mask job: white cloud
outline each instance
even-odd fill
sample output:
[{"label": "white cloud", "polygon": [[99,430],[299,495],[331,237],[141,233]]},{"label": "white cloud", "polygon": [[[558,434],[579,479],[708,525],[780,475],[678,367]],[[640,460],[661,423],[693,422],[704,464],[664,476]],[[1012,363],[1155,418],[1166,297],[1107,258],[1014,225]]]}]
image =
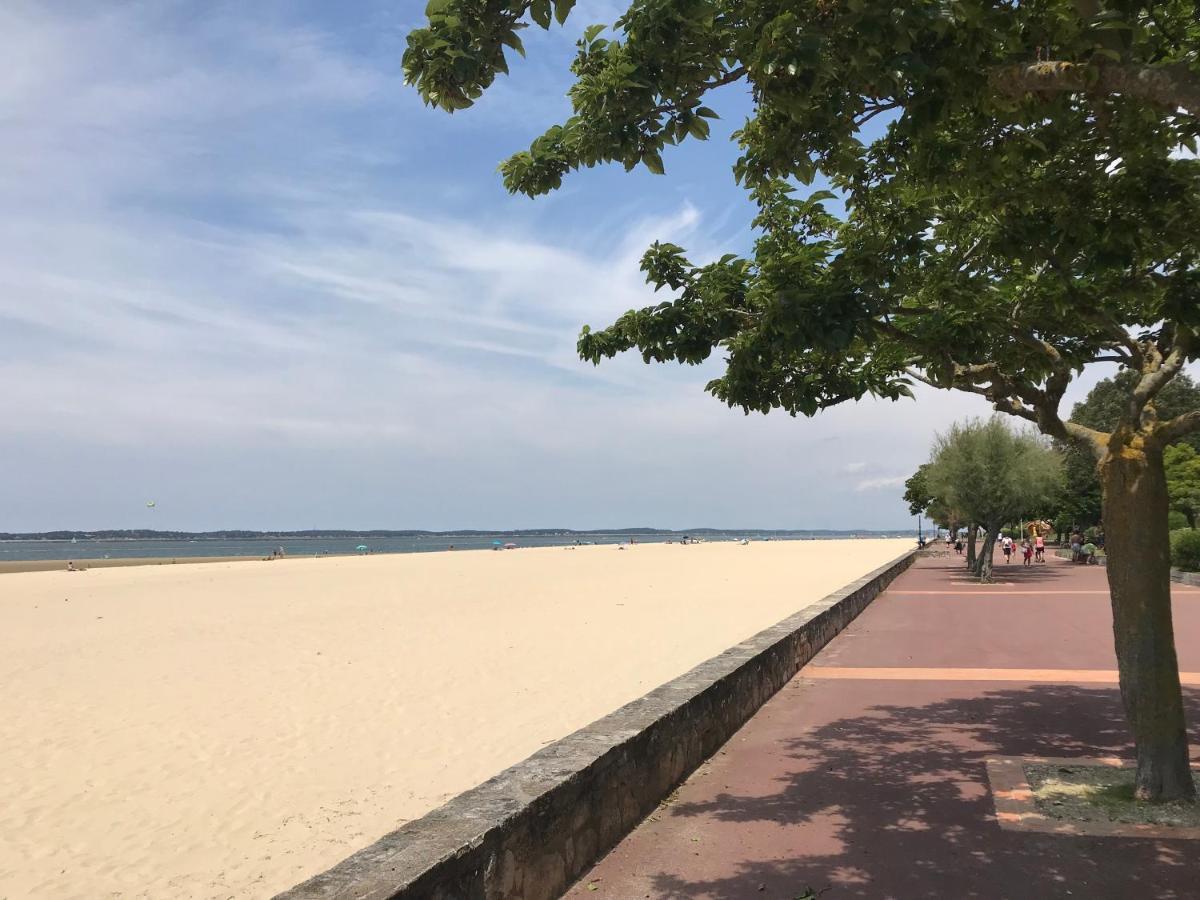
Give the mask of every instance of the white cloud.
[{"label": "white cloud", "polygon": [[[921,403],[844,406],[813,419],[744,417],[701,393],[721,361],[697,367],[647,367],[634,355],[594,368],[577,360],[574,347],[581,324],[603,325],[629,307],[660,300],[643,283],[637,259],[654,238],[683,242],[697,263],[720,254],[721,212],[667,190],[614,207],[578,193],[537,204],[507,199],[493,182],[482,196],[467,167],[476,120],[427,114],[399,82],[399,32],[372,63],[314,26],[274,21],[264,7],[218,6],[182,24],[183,6],[119,4],[61,15],[49,4],[11,3],[0,9],[0,49],[7,61],[0,129],[0,372],[0,452],[19,477],[6,484],[0,529],[128,524],[121,498],[157,496],[162,527],[580,525],[894,526],[905,514],[863,494],[897,485],[926,455],[931,433],[966,413],[987,411],[978,399],[920,390]],[[516,77],[483,120],[489,129],[531,98]],[[581,7],[577,24],[612,20],[603,2]],[[535,115],[553,121],[560,107],[533,92]],[[488,177],[507,144],[497,140],[480,169]],[[546,37],[562,51],[568,36]]]}]

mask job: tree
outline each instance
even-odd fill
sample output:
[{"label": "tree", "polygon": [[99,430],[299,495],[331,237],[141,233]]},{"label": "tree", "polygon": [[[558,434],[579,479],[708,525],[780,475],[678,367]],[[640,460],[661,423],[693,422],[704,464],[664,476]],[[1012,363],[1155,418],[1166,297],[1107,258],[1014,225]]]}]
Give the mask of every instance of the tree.
[{"label": "tree", "polygon": [[[934,495],[927,477],[932,464],[926,463],[918,467],[917,471],[905,482],[905,493],[903,498],[909,505],[910,514],[915,516],[923,513],[934,522],[949,531],[951,542],[956,539],[959,527],[963,524],[964,514],[944,497]],[[975,557],[975,527],[972,523],[969,534],[967,565],[973,568]]]},{"label": "tree", "polygon": [[[586,30],[573,66],[572,115],[500,165],[506,187],[533,196],[557,189],[570,171],[608,161],[664,172],[663,149],[686,140],[706,138],[723,86],[745,84],[754,110],[736,136],[741,152],[733,171],[756,206],[754,251],[695,266],[678,246],[655,243],[642,260],[648,282],[674,297],[580,336],[579,353],[593,362],[636,348],[646,361],[698,363],[719,349],[726,369],[707,389],[732,407],[807,415],[862,396],[908,398],[913,382],[982,395],[998,411],[1034,422],[1045,435],[1076,443],[1094,456],[1102,487],[1121,696],[1137,749],[1136,796],[1150,800],[1194,799],[1171,612],[1163,448],[1200,428],[1200,411],[1166,418],[1155,405],[1164,389],[1200,351],[1200,288],[1195,223],[1200,220],[1200,160],[1176,151],[1200,138],[1200,21],[1190,0],[1039,0],[1017,3],[941,0],[899,4],[880,0],[633,0],[607,39],[598,25]],[[468,107],[506,68],[505,47],[523,53],[518,31],[568,16],[574,0],[430,0],[429,25],[408,35],[405,75],[429,104],[451,111]],[[1132,373],[1117,422],[1107,431],[1064,420],[1058,408],[1069,384],[1086,364],[1114,361]],[[834,190],[797,195],[819,172]],[[876,117],[887,129],[871,138],[863,128]],[[825,208],[835,198],[845,212]]]},{"label": "tree", "polygon": [[[1101,501],[1101,487],[1093,453],[1072,443],[1058,442],[1065,455],[1067,485],[1059,517],[1069,527],[1077,526],[1083,528],[1100,523],[1102,518]],[[1133,371],[1123,371],[1114,378],[1102,380],[1089,393],[1084,401],[1075,405],[1071,414],[1071,421],[1099,431],[1110,432],[1118,425],[1124,403],[1132,390],[1136,375]],[[1155,409],[1161,418],[1171,418],[1200,409],[1200,388],[1185,373],[1180,373],[1176,378],[1165,385],[1155,401]],[[1200,431],[1180,438],[1184,442],[1200,450]]]},{"label": "tree", "polygon": [[1045,440],[1027,431],[1015,431],[1000,417],[982,422],[976,421],[954,426],[936,441],[933,456],[924,478],[932,494],[943,498],[985,528],[984,546],[977,565],[977,573],[983,581],[990,581],[993,550],[1002,525],[1023,518],[1042,506],[1061,489],[1062,459]]},{"label": "tree", "polygon": [[929,464],[923,464],[910,478],[905,481],[905,492],[903,496],[904,501],[908,503],[910,515],[916,516],[925,513],[934,502],[936,498],[931,494],[927,479]]},{"label": "tree", "polygon": [[1197,529],[1197,515],[1200,511],[1200,454],[1189,444],[1180,444],[1166,448],[1164,455],[1165,471],[1171,508],[1183,514],[1190,528]]}]

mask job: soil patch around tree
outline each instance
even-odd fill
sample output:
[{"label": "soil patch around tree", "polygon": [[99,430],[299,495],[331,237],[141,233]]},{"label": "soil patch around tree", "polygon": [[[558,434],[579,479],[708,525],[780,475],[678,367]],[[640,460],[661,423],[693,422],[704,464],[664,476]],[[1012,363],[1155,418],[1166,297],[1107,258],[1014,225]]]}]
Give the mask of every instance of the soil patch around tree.
[{"label": "soil patch around tree", "polygon": [[1175,803],[1153,804],[1134,801],[1134,768],[1130,762],[1118,759],[997,757],[988,760],[987,766],[995,804],[997,821],[1003,829],[1057,834],[1200,840],[1200,804]]}]

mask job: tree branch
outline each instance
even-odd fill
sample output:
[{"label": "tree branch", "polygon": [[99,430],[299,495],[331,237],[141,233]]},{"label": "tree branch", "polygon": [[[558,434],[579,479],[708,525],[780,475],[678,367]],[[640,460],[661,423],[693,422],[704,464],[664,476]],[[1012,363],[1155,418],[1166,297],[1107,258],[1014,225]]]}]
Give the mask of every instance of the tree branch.
[{"label": "tree branch", "polygon": [[1130,424],[1135,426],[1139,423],[1144,409],[1154,398],[1182,369],[1193,347],[1194,334],[1186,329],[1181,329],[1176,332],[1171,350],[1165,358],[1155,349],[1152,354],[1144,359],[1141,378],[1135,387],[1131,397],[1129,410]]},{"label": "tree branch", "polygon": [[1200,431],[1200,410],[1194,410],[1160,424],[1156,432],[1156,437],[1165,445],[1178,440],[1192,433]]},{"label": "tree branch", "polygon": [[884,112],[898,108],[902,105],[899,101],[874,105],[860,117],[854,120],[855,127],[861,127],[878,115]]},{"label": "tree branch", "polygon": [[664,103],[650,109],[644,114],[647,118],[665,113],[674,113],[679,111],[681,107],[681,102],[689,106],[710,90],[735,82],[747,73],[747,69],[743,66],[738,66],[718,78],[700,85],[698,91],[683,100]]},{"label": "tree branch", "polygon": [[988,78],[992,87],[1005,96],[1016,97],[1029,93],[1084,93],[1096,95],[1118,94],[1160,104],[1173,109],[1181,108],[1193,115],[1200,114],[1200,80],[1184,63],[1144,66],[1109,63],[1093,64],[1062,61],[1047,61],[1013,65],[994,69]]}]

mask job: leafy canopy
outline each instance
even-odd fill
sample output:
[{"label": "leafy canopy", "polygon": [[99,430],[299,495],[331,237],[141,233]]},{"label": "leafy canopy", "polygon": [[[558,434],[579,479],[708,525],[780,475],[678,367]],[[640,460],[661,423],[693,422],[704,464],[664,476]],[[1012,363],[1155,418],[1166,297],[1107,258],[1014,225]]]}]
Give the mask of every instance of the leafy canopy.
[{"label": "leafy canopy", "polygon": [[981,523],[993,531],[1005,523],[1019,520],[1037,512],[1060,490],[1062,481],[1062,457],[1040,437],[1029,431],[1012,429],[1004,418],[995,416],[988,420],[956,424],[936,441],[932,459],[926,472],[926,482],[933,493],[964,513],[970,521]]},{"label": "leafy canopy", "polygon": [[1165,453],[1165,464],[1168,493],[1172,509],[1183,514],[1191,528],[1195,529],[1197,525],[1197,517],[1200,513],[1200,454],[1189,443],[1168,447]]},{"label": "leafy canopy", "polygon": [[905,481],[905,492],[902,499],[908,504],[910,514],[914,516],[924,514],[939,526],[954,530],[962,523],[962,515],[943,498],[933,494],[927,477],[932,464],[925,463],[918,467],[917,471]]},{"label": "leafy canopy", "polygon": [[[909,394],[913,381],[982,394],[1000,411],[1035,421],[1045,433],[1082,442],[1098,455],[1139,440],[1169,441],[1200,427],[1200,413],[1167,421],[1153,411],[1157,392],[1200,352],[1200,275],[1196,263],[1196,223],[1200,221],[1200,161],[1176,151],[1198,144],[1200,100],[1200,19],[1191,0],[1032,0],[1018,3],[981,0],[635,0],[610,29],[588,28],[573,63],[572,114],[500,166],[508,190],[533,196],[555,190],[570,171],[611,161],[663,173],[665,149],[709,134],[707,94],[735,82],[752,97],[753,112],[735,135],[741,151],[733,173],[756,205],[754,253],[697,266],[677,245],[655,244],[642,261],[648,281],[672,299],[625,315],[603,331],[583,330],[578,351],[593,362],[636,348],[646,361],[699,362],[719,351],[727,368],[707,389],[733,407],[806,414],[869,394],[896,399]],[[409,35],[404,72],[428,103],[449,111],[467,108],[507,68],[506,51],[523,54],[520,30],[565,21],[574,0],[430,0],[427,26]],[[1113,360],[1137,373],[1137,382],[1111,434],[1062,420],[1057,410],[1068,382],[1085,364]],[[844,216],[828,211],[829,192],[804,193],[820,171],[846,206]],[[865,142],[862,126],[877,115],[890,122],[881,138]]]},{"label": "leafy canopy", "polygon": [[[1102,517],[1101,486],[1093,455],[1087,448],[1061,441],[1059,449],[1063,451],[1066,483],[1058,518],[1061,525],[1086,527],[1100,523]],[[1074,405],[1070,421],[1101,432],[1109,432],[1116,428],[1138,379],[1135,372],[1125,371],[1112,378],[1102,380],[1091,390],[1085,400]],[[1155,400],[1156,413],[1163,418],[1171,418],[1200,410],[1200,389],[1188,375],[1182,373],[1163,387]],[[1200,449],[1200,431],[1180,438],[1193,448]]]}]

